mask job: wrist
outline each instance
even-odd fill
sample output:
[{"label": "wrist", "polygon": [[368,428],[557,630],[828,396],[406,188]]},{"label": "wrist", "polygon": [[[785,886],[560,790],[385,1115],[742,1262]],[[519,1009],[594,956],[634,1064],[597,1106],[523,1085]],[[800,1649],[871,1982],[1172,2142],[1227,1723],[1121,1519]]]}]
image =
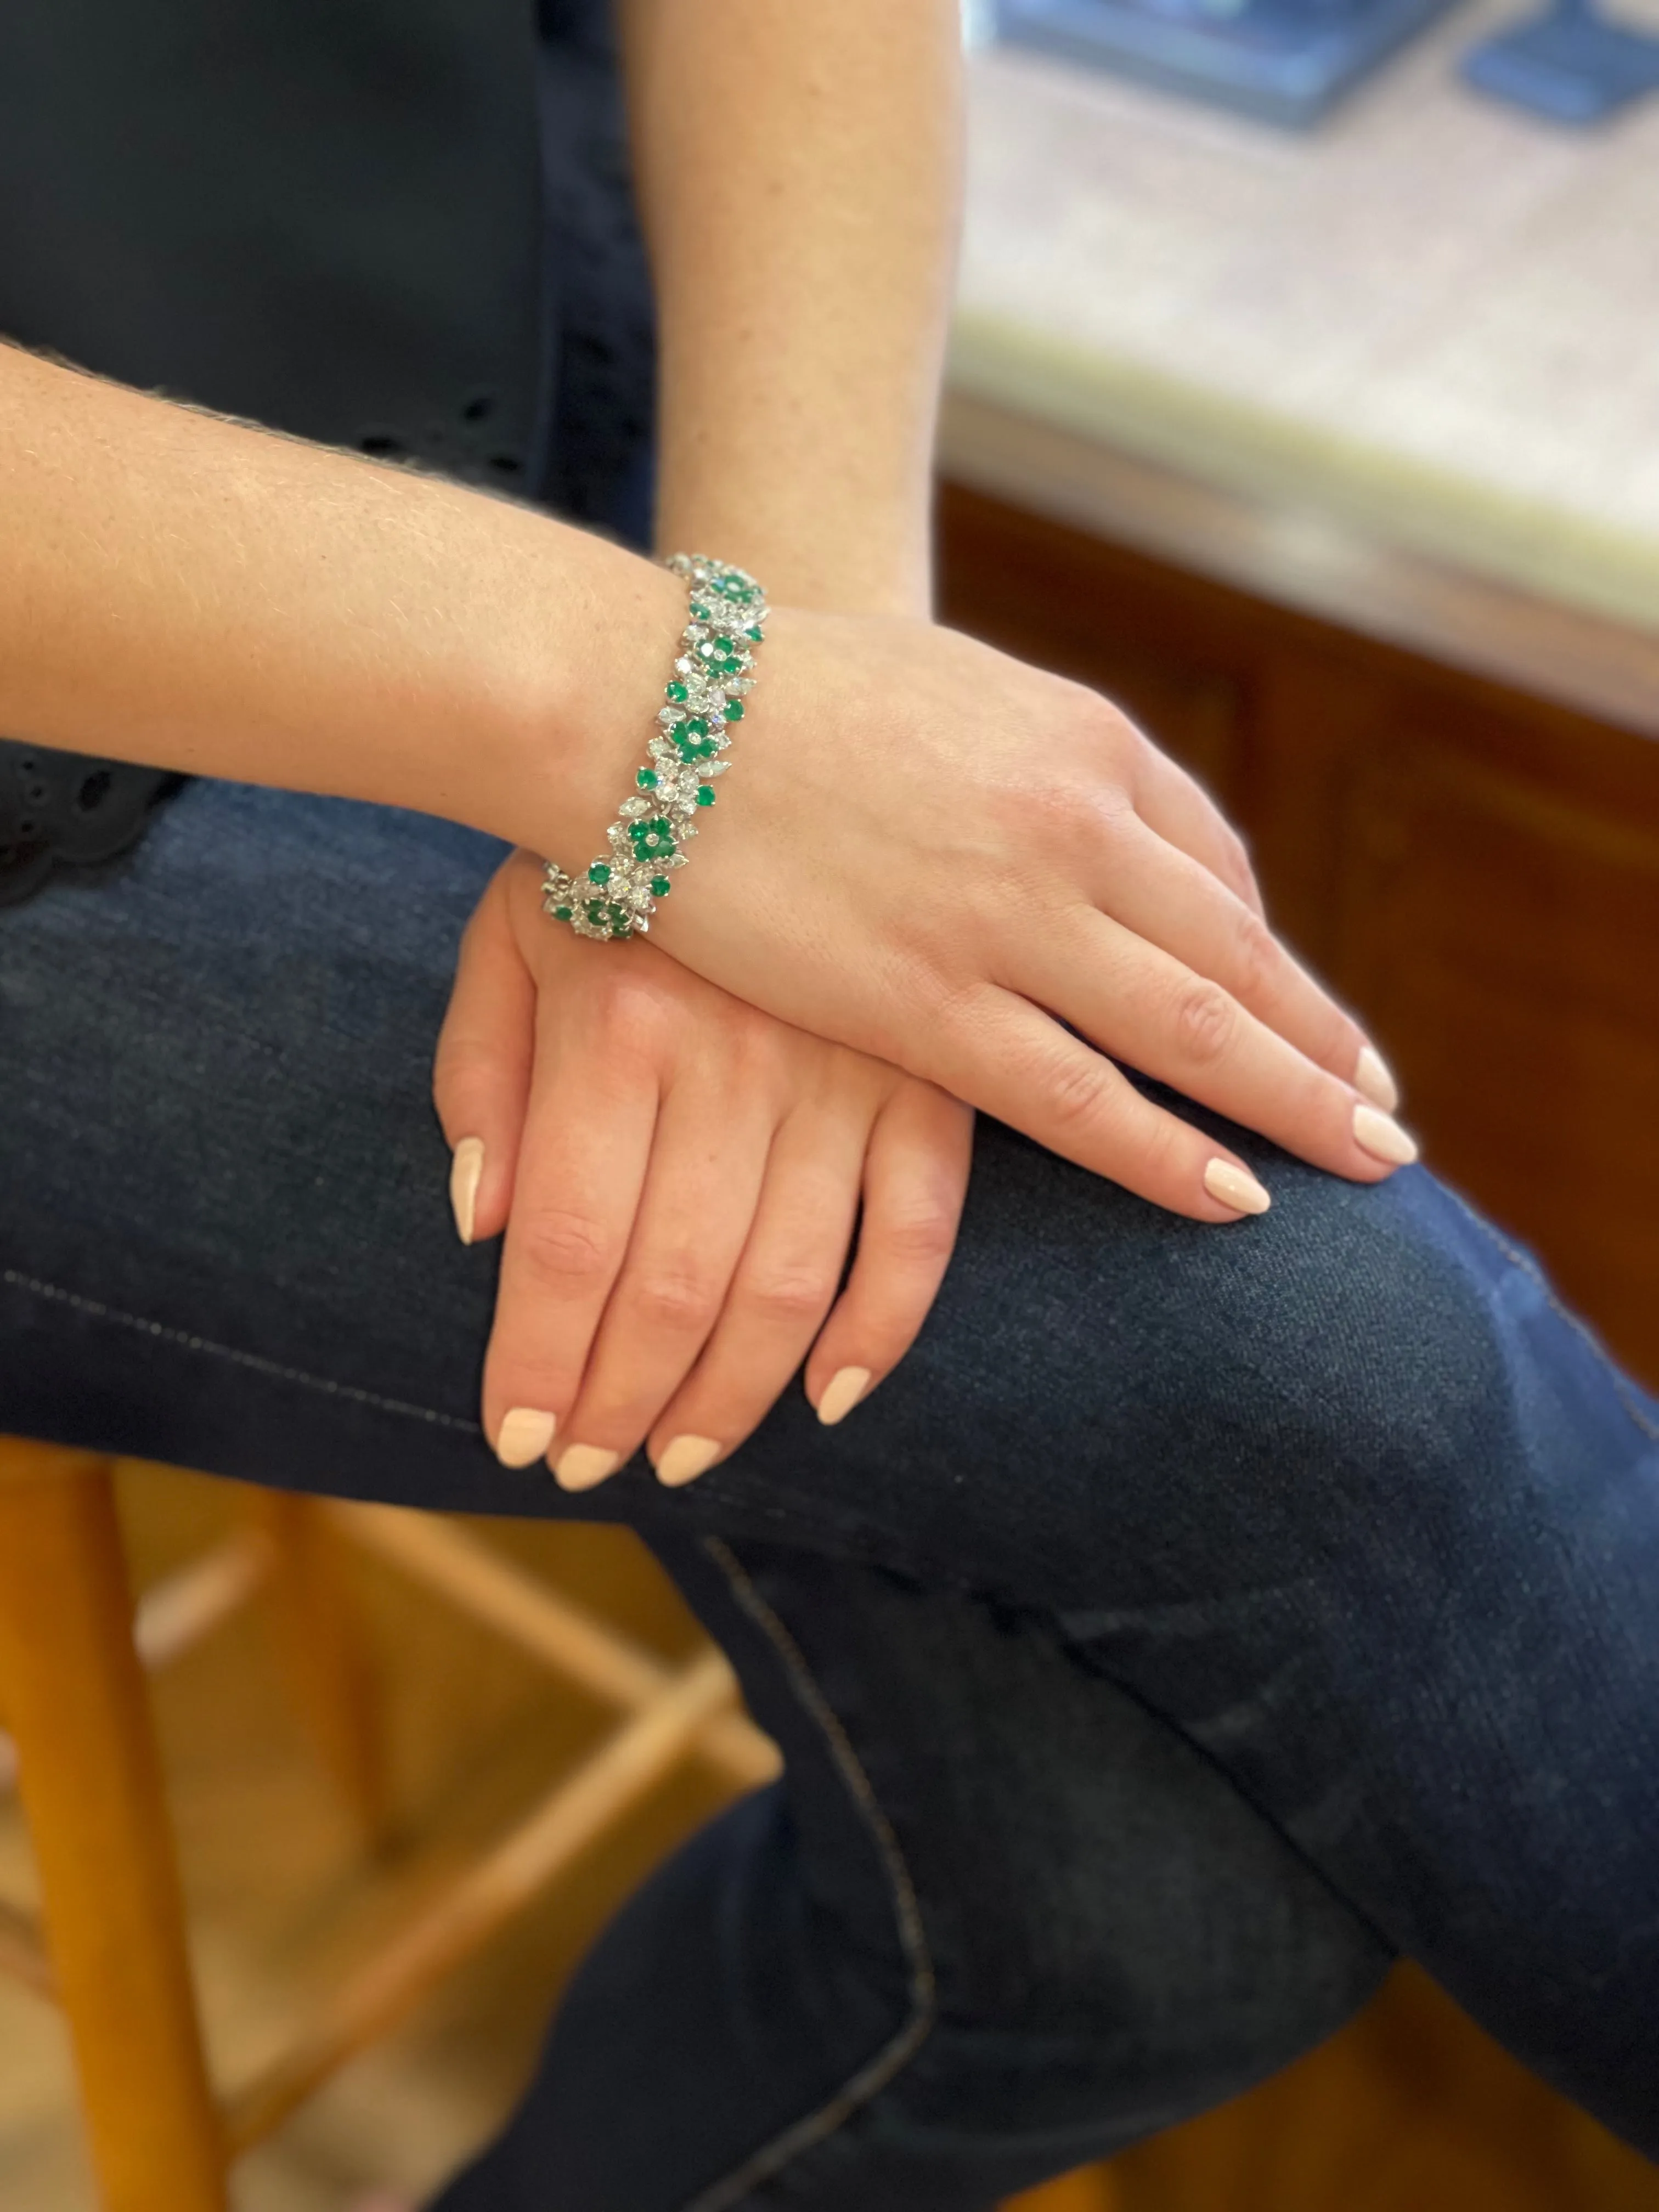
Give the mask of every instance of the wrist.
[{"label": "wrist", "polygon": [[601,538],[582,536],[580,557],[548,577],[539,633],[526,641],[530,666],[526,680],[510,687],[513,703],[496,754],[490,823],[496,833],[568,866],[581,865],[603,845],[605,831],[649,734],[684,616],[684,586],[661,567]]},{"label": "wrist", "polygon": [[659,500],[656,537],[659,553],[695,550],[740,566],[762,580],[773,604],[816,611],[932,618],[933,603],[932,517],[927,499],[893,496],[860,501],[855,517],[830,515],[824,501],[805,514],[799,494],[781,483],[771,497],[738,499],[738,486],[723,488],[719,495],[678,496],[667,483]]}]

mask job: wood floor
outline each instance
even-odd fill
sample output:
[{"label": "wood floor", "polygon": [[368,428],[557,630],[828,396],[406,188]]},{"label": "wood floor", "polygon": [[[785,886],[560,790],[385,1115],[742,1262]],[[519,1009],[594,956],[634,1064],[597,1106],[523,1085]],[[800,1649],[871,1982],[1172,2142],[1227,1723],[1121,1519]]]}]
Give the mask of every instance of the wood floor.
[{"label": "wood floor", "polygon": [[[367,1559],[361,1589],[383,1664],[388,1747],[405,1842],[386,1863],[366,1864],[352,1825],[296,1722],[258,1602],[159,1679],[156,1693],[215,2065],[227,2082],[251,2069],[304,2000],[371,1947],[471,1839],[506,1822],[605,1729],[607,1715]],[[1229,2107],[1020,2203],[1023,2212],[1659,2212],[1659,2175],[1531,2081],[1417,1976],[1400,1975],[1364,2019],[1300,2064]],[[239,2168],[238,2212],[340,2212],[367,2184],[428,2191],[497,2125],[528,2072],[554,1993],[595,1929],[650,1865],[721,1801],[719,1784],[689,1768],[524,1921],[452,1983],[398,2039],[361,2060]],[[0,2212],[94,2212],[78,2142],[68,2056],[55,2015],[26,1991],[0,1981]],[[487,1536],[672,1659],[694,1641],[694,1627],[642,1549],[617,1530],[488,1523]],[[141,1581],[174,1565],[223,1528],[238,1507],[234,1486],[135,1468],[124,1496],[131,1547]],[[29,1899],[28,1857],[15,1803],[0,1798],[0,1899]]]}]

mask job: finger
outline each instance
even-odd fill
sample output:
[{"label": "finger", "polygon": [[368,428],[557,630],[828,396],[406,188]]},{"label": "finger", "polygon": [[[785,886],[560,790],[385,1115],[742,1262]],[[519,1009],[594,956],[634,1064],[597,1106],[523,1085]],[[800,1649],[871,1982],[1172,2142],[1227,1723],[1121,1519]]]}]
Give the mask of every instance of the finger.
[{"label": "finger", "polygon": [[776,1133],[753,1227],[714,1334],[695,1370],[653,1428],[648,1449],[661,1479],[672,1486],[688,1480],[730,1451],[758,1424],[798,1371],[831,1305],[852,1237],[875,1105],[873,1098],[848,1111],[844,1103],[799,1109]]},{"label": "finger", "polygon": [[1249,1012],[1316,1064],[1347,1083],[1352,1081],[1368,1042],[1363,1031],[1288,952],[1256,911],[1230,891],[1208,869],[1139,823],[1125,826],[1114,842],[1109,896],[1103,902],[1113,921],[1200,975],[1218,984]]},{"label": "finger", "polygon": [[433,1083],[435,1108],[452,1153],[450,1198],[458,1232],[464,1244],[499,1233],[506,1220],[531,1083],[536,1001],[535,985],[516,946],[499,875],[490,884],[464,933],[454,984],[435,1050]]},{"label": "finger", "polygon": [[755,1220],[775,1131],[763,1093],[712,1090],[694,1077],[671,1088],[659,1115],[648,1173],[626,1257],[611,1297],[554,1468],[562,1487],[584,1490],[603,1480],[635,1451],[697,1358],[715,1325]]},{"label": "finger", "polygon": [[960,1000],[939,1025],[938,1053],[946,1085],[1045,1147],[1172,1212],[1218,1224],[1267,1210],[1270,1196],[1236,1152],[1142,1095],[1107,1058],[1037,1006],[1012,992],[990,986],[975,1000]]},{"label": "finger", "polygon": [[808,1358],[805,1393],[826,1425],[838,1422],[886,1377],[910,1349],[935,1299],[953,1250],[967,1188],[971,1158],[973,1121],[971,1110],[935,1087],[912,1081],[901,1087],[876,1122],[866,1160],[856,1255],[852,1273]]},{"label": "finger", "polygon": [[561,1052],[555,1026],[558,1009],[550,1005],[538,1026],[536,1061],[503,1249],[495,1321],[485,1364],[483,1409],[486,1431],[505,1464],[524,1467],[546,1453],[575,1401],[591,1347],[625,1253],[645,1179],[659,1104],[657,1067],[614,1032]]},{"label": "finger", "polygon": [[[1245,847],[1198,783],[1151,746],[1135,791],[1138,815],[1163,853],[1162,884],[1148,883],[1146,902],[1132,911],[1113,897],[1103,902],[1119,919],[1214,980],[1322,1065],[1356,1085],[1370,1103],[1391,1114],[1401,1102],[1398,1084],[1375,1045],[1267,930],[1263,902]],[[1217,884],[1231,893],[1243,911],[1234,915],[1216,895]]]},{"label": "finger", "polygon": [[1046,951],[1032,979],[1033,993],[1102,1049],[1315,1164],[1354,1181],[1376,1182],[1416,1153],[1399,1126],[1358,1097],[1350,1085],[1313,1061],[1249,1012],[1224,988],[1105,915],[1090,915],[1060,959]]},{"label": "finger", "polygon": [[1259,915],[1266,913],[1246,846],[1197,781],[1149,742],[1136,772],[1134,801],[1139,817],[1157,835],[1202,866]]}]

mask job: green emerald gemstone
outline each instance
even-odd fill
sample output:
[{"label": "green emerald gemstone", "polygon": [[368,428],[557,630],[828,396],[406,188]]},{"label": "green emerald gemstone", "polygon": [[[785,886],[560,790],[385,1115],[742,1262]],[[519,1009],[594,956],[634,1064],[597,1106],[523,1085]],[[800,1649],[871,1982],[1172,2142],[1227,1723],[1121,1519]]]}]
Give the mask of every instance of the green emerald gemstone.
[{"label": "green emerald gemstone", "polygon": [[568,905],[559,905],[553,909],[554,918],[564,921],[568,921],[573,919],[573,908]]},{"label": "green emerald gemstone", "polygon": [[713,805],[715,801],[716,793],[713,787],[706,783],[698,787],[696,795],[696,803],[700,806],[706,807]]},{"label": "green emerald gemstone", "polygon": [[658,787],[659,778],[656,770],[647,768],[642,768],[636,772],[636,786],[642,790],[653,790]]},{"label": "green emerald gemstone", "polygon": [[592,924],[603,924],[606,917],[605,902],[599,900],[586,902],[585,911],[586,920]]},{"label": "green emerald gemstone", "polygon": [[587,880],[597,885],[603,885],[609,882],[611,872],[608,862],[596,861],[589,866],[587,872]]},{"label": "green emerald gemstone", "polygon": [[695,601],[690,602],[689,611],[693,620],[706,621],[713,617],[714,610],[703,602]]},{"label": "green emerald gemstone", "polygon": [[689,697],[688,687],[683,683],[676,680],[669,683],[665,688],[665,696],[671,702],[684,703]]},{"label": "green emerald gemstone", "polygon": [[725,719],[728,721],[742,720],[744,714],[744,701],[739,697],[728,698],[724,709]]},{"label": "green emerald gemstone", "polygon": [[757,625],[751,625],[745,630],[744,635],[756,643],[764,642],[764,633],[763,629]]},{"label": "green emerald gemstone", "polygon": [[659,898],[667,896],[672,888],[671,880],[665,877],[655,877],[650,880],[649,888],[653,896]]}]

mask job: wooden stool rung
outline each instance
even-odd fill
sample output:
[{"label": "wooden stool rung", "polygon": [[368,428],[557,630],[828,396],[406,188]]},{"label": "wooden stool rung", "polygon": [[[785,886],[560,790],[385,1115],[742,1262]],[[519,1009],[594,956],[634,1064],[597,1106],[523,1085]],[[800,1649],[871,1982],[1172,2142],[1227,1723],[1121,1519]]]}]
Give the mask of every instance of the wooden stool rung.
[{"label": "wooden stool rung", "polygon": [[[672,1668],[561,1594],[550,1589],[453,1522],[408,1509],[331,1500],[323,1510],[358,1542],[439,1593],[541,1661],[579,1682],[606,1702],[627,1710],[641,1710],[675,1680]],[[781,1767],[775,1747],[741,1711],[734,1709],[711,1717],[696,1747],[700,1754],[747,1788],[773,1780]]]},{"label": "wooden stool rung", "polygon": [[274,1562],[273,1547],[261,1531],[244,1529],[236,1531],[183,1567],[152,1584],[139,1599],[135,1615],[135,1641],[141,1660],[153,1672],[167,1666],[203,1641],[243,1606],[268,1581]]},{"label": "wooden stool rung", "polygon": [[267,2135],[347,2059],[393,2027],[429,1989],[509,1921],[574,1856],[645,1795],[689,1751],[713,1714],[735,1694],[735,1680],[722,1653],[710,1650],[690,1663],[575,1771],[549,1793],[534,1812],[337,1990],[322,2014],[291,2048],[225,2103],[222,2118],[223,2136],[233,2158]]}]

